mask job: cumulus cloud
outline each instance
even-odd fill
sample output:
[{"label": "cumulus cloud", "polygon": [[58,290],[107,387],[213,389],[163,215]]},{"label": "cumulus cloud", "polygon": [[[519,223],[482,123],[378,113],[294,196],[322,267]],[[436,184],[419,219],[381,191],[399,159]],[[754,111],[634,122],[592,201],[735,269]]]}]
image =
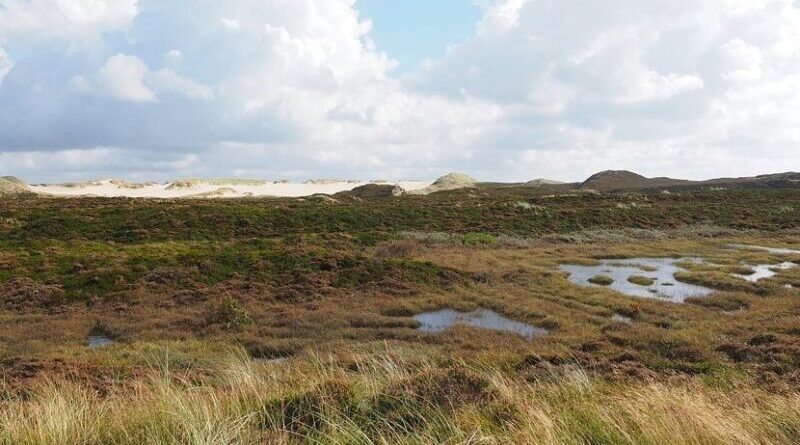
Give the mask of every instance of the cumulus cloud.
[{"label": "cumulus cloud", "polygon": [[101,33],[125,28],[137,13],[136,0],[4,0],[0,5],[0,38],[9,38],[40,41],[47,39],[89,39],[98,37]]},{"label": "cumulus cloud", "polygon": [[[179,174],[296,177],[327,175],[428,177],[450,170],[466,170],[485,179],[521,180],[543,175],[578,180],[601,168],[630,168],[646,174],[695,177],[775,171],[800,162],[800,13],[793,0],[608,0],[481,0],[484,15],[471,38],[449,48],[445,56],[399,78],[393,72],[396,62],[370,39],[371,24],[357,14],[355,0],[207,0],[201,9],[189,0],[0,0],[0,44],[14,50],[11,57],[0,48],[0,167],[19,175],[56,176],[69,159],[70,177],[84,172],[106,172],[110,175],[169,177]],[[87,163],[73,161],[84,152]]]},{"label": "cumulus cloud", "polygon": [[[157,92],[164,92],[180,94],[191,99],[210,100],[214,97],[212,90],[208,87],[192,80],[182,77],[170,69],[163,69],[156,71],[151,71],[139,57],[122,54],[118,54],[111,57],[99,71],[98,76],[98,81],[102,90],[116,99],[137,102],[157,102]],[[80,90],[86,90],[88,87],[82,75],[72,79],[73,86]],[[176,59],[173,53],[172,60]]]},{"label": "cumulus cloud", "polygon": [[98,80],[103,90],[113,97],[122,100],[129,100],[135,102],[156,102],[156,94],[144,84],[144,78],[148,73],[148,69],[143,61],[137,57],[122,54],[118,54],[111,57],[100,70],[98,76]]},{"label": "cumulus cloud", "polygon": [[787,160],[800,161],[796,121],[800,116],[800,103],[795,86],[800,58],[800,12],[792,0],[653,1],[613,0],[605,3],[570,0],[499,0],[485,3],[486,13],[476,36],[453,48],[444,59],[430,63],[410,79],[417,91],[454,97],[472,97],[504,105],[503,116],[480,143],[500,145],[512,161],[508,165],[526,165],[540,173],[554,172],[575,179],[597,168],[629,168],[652,174],[680,174],[697,177],[719,174],[747,174],[785,169]]}]

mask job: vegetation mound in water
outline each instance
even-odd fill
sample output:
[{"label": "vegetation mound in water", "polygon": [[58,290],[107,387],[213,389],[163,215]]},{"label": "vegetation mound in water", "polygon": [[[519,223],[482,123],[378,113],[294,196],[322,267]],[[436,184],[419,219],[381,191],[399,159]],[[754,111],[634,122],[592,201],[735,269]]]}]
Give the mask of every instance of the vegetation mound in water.
[{"label": "vegetation mound in water", "polygon": [[656,281],[653,278],[641,275],[633,275],[628,278],[628,282],[642,286],[651,286]]},{"label": "vegetation mound in water", "polygon": [[614,280],[610,277],[606,275],[596,275],[588,280],[589,282],[593,284],[605,286],[609,286],[614,283]]}]

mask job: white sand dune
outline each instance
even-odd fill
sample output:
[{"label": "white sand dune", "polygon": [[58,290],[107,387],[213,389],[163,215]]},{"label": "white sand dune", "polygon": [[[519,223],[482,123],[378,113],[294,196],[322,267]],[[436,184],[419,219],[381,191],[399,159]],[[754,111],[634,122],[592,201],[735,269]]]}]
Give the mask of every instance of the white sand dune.
[{"label": "white sand dune", "polygon": [[[283,181],[274,182],[270,181],[204,180],[192,180],[188,186],[185,180],[180,182],[181,186],[175,186],[179,181],[163,183],[142,183],[135,186],[115,180],[101,180],[79,184],[33,185],[29,188],[35,193],[63,197],[93,196],[102,197],[157,198],[167,199],[197,197],[232,198],[253,196],[254,197],[300,197],[318,194],[333,194],[350,190],[370,183],[357,181],[334,180],[307,181],[303,183],[291,183]],[[427,188],[432,185],[433,181],[401,181],[389,183],[395,184],[410,192]]]}]

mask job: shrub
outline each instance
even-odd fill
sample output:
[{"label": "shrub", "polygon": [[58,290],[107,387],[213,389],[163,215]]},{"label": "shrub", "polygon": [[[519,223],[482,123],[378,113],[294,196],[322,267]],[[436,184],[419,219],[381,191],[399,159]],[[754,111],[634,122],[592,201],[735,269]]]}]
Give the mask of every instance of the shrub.
[{"label": "shrub", "polygon": [[496,237],[490,234],[482,232],[474,232],[466,234],[462,237],[462,243],[466,245],[487,245],[492,244],[496,241]]},{"label": "shrub", "polygon": [[242,305],[240,301],[230,296],[226,296],[220,301],[212,307],[208,317],[208,324],[220,324],[226,329],[230,329],[241,326],[247,325],[253,323],[253,320]]}]

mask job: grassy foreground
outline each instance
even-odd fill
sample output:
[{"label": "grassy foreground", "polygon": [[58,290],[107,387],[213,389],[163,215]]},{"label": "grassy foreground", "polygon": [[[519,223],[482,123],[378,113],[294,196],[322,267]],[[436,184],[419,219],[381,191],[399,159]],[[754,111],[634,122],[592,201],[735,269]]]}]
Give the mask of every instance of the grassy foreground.
[{"label": "grassy foreground", "polygon": [[7,399],[0,404],[0,444],[293,444],[297,443],[348,444],[518,443],[541,444],[784,444],[800,442],[800,392],[773,393],[742,383],[707,382],[694,377],[675,382],[612,383],[590,377],[579,368],[568,366],[534,378],[522,378],[487,364],[454,360],[439,361],[391,352],[354,356],[345,361],[324,355],[278,363],[255,363],[243,352],[218,361],[199,380],[156,366],[141,378],[101,394],[82,383],[43,381],[30,388],[25,399]]}]

